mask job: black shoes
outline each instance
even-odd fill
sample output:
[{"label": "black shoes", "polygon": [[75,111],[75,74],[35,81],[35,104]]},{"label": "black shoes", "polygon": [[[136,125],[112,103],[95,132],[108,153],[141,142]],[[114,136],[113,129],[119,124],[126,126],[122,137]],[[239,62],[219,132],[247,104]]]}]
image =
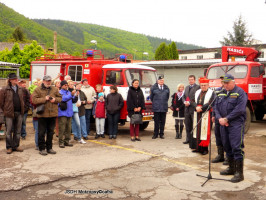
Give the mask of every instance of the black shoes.
[{"label": "black shoes", "polygon": [[131,138],[131,141],[134,142],[136,141],[135,138]]},{"label": "black shoes", "polygon": [[97,134],[96,133],[95,139],[98,139],[100,136]]},{"label": "black shoes", "polygon": [[100,136],[103,138],[105,138],[105,135],[103,134]]},{"label": "black shoes", "polygon": [[135,138],[136,141],[141,141],[141,139],[139,138]]},{"label": "black shoes", "polygon": [[67,143],[65,143],[64,146],[73,147],[73,144]]},{"label": "black shoes", "polygon": [[83,137],[84,140],[89,140],[89,138],[87,137]]},{"label": "black shoes", "polygon": [[152,139],[154,139],[158,138],[158,136],[153,135]]},{"label": "black shoes", "polygon": [[115,135],[114,134],[113,139],[116,139],[118,137]]},{"label": "black shoes", "polygon": [[109,139],[112,139],[112,135],[109,135]]},{"label": "black shoes", "polygon": [[162,139],[166,139],[164,137],[164,135],[160,135],[161,140]]},{"label": "black shoes", "polygon": [[189,142],[190,141],[187,141],[183,142],[183,144],[188,144]]}]

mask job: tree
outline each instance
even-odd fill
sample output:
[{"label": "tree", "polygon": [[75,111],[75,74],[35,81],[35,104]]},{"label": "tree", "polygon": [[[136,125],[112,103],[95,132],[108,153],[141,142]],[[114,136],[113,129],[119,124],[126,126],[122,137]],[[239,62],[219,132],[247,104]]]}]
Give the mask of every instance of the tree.
[{"label": "tree", "polygon": [[168,49],[167,45],[163,42],[164,43],[161,43],[159,47],[156,49],[155,56],[155,60],[168,60]]},{"label": "tree", "polygon": [[41,56],[44,54],[44,50],[42,49],[40,45],[38,45],[36,41],[34,41],[29,45],[25,45],[23,50],[20,50],[19,45],[18,43],[15,43],[11,51],[10,51],[7,49],[3,50],[5,51],[0,51],[0,60],[6,62],[16,63],[21,64],[20,71],[20,77],[23,78],[29,78],[30,72],[30,63],[35,60],[36,60],[36,58]]},{"label": "tree", "polygon": [[13,40],[15,42],[26,42],[26,37],[22,29],[18,26],[17,28],[16,26],[16,28],[12,34],[11,40]]},{"label": "tree", "polygon": [[179,55],[177,49],[176,44],[177,43],[173,42],[171,44],[170,43],[168,47],[169,51],[168,49],[169,53],[169,60],[178,60],[179,59]]},{"label": "tree", "polygon": [[228,31],[228,37],[223,37],[223,41],[220,41],[221,45],[226,46],[247,46],[251,45],[253,40],[252,38],[252,34],[249,34],[247,29],[246,27],[246,23],[247,22],[243,21],[241,14],[238,19],[234,22],[233,29],[233,33],[232,33]]}]

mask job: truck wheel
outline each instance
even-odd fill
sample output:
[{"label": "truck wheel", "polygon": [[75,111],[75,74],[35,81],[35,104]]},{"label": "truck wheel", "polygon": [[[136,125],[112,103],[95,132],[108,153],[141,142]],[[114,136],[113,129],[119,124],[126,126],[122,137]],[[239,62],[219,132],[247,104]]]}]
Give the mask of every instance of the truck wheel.
[{"label": "truck wheel", "polygon": [[250,127],[251,119],[251,113],[249,108],[247,106],[246,108],[246,114],[245,129],[245,135],[247,133]]},{"label": "truck wheel", "polygon": [[149,124],[149,122],[142,122],[144,123],[139,125],[141,126],[139,128],[141,131],[147,128]]},{"label": "truck wheel", "polygon": [[264,109],[260,107],[259,108],[255,110],[256,121],[257,120],[263,120],[264,116]]}]

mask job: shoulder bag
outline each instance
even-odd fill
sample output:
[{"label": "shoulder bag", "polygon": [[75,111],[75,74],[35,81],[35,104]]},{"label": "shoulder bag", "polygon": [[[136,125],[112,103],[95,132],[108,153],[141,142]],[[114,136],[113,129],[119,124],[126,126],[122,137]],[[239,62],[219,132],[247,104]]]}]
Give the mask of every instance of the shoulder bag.
[{"label": "shoulder bag", "polygon": [[131,117],[130,120],[130,124],[142,124],[143,123],[142,119],[142,115],[138,113],[134,113]]}]

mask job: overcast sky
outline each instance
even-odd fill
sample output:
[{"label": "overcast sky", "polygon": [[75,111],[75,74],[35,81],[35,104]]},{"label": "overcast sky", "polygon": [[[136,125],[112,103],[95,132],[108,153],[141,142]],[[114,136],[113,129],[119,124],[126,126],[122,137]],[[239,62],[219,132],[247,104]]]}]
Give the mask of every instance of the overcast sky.
[{"label": "overcast sky", "polygon": [[266,44],[266,7],[265,0],[130,0],[44,0],[0,0],[3,3],[17,12],[29,18],[48,19],[57,19],[97,24],[143,34],[169,39],[175,41],[199,45],[206,47],[216,47],[220,46],[219,41],[226,35],[228,31],[232,32],[233,22],[241,15],[247,24],[247,28],[254,38]]}]

